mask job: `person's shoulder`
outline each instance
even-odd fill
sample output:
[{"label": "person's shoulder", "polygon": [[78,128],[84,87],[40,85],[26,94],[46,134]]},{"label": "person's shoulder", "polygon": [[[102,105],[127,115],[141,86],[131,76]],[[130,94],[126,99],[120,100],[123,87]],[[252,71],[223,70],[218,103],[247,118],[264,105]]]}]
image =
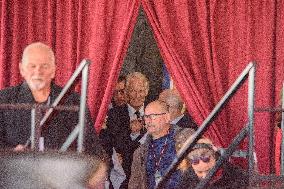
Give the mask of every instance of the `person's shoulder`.
[{"label": "person's shoulder", "polygon": [[117,114],[122,114],[129,115],[127,105],[122,105],[124,106],[117,106],[112,108],[108,111],[108,115]]},{"label": "person's shoulder", "polygon": [[198,128],[198,125],[196,123],[193,119],[188,112],[185,112],[183,116],[177,123],[177,125],[181,126],[179,127],[187,128],[191,128],[195,130],[199,129]]},{"label": "person's shoulder", "polygon": [[195,131],[191,128],[185,128],[178,126],[180,125],[172,124],[171,127],[174,131],[176,135],[183,133],[192,133],[192,135]]},{"label": "person's shoulder", "polygon": [[19,91],[21,87],[21,83],[20,85],[8,87],[1,90],[0,91],[0,101],[6,101],[10,99],[15,97]]},{"label": "person's shoulder", "polygon": [[226,163],[225,167],[224,165],[226,176],[227,174],[228,179],[233,181],[233,180],[237,183],[243,186],[247,186],[248,184],[248,172],[245,170],[237,166],[230,163]]},{"label": "person's shoulder", "polygon": [[[74,91],[70,90],[68,90],[64,96],[64,102],[68,104],[79,104],[80,102],[80,94]],[[64,88],[54,83],[53,82],[51,87],[52,91],[52,97],[53,95],[52,99],[57,97],[61,92],[63,89]]]}]

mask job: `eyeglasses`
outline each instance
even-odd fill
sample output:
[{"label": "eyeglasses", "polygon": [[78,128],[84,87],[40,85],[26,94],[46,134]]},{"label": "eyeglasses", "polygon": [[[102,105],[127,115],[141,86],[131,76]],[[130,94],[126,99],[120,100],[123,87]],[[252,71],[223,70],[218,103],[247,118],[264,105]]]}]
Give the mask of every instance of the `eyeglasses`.
[{"label": "eyeglasses", "polygon": [[145,119],[149,119],[154,120],[158,118],[159,116],[167,114],[166,113],[165,111],[164,113],[154,114],[144,115],[143,118]]},{"label": "eyeglasses", "polygon": [[191,164],[195,165],[199,164],[200,160],[204,162],[204,163],[208,163],[210,161],[211,157],[211,155],[202,155],[200,156],[194,156],[189,158],[189,159],[191,163]]}]

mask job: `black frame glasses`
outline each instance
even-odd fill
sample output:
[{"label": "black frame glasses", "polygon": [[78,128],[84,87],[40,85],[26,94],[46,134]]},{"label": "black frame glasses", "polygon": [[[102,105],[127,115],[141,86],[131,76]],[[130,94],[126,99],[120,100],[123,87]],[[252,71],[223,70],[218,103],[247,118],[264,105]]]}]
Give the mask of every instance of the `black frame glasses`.
[{"label": "black frame glasses", "polygon": [[164,113],[151,114],[145,115],[144,114],[143,119],[149,119],[154,120],[158,118],[156,117],[160,117],[159,116],[167,114],[166,112],[162,112]]}]

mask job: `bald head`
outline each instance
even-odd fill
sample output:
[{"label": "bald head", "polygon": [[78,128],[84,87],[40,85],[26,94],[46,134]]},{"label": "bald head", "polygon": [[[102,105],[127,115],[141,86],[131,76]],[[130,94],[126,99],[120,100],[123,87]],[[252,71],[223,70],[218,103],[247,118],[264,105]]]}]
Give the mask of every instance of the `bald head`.
[{"label": "bald head", "polygon": [[162,101],[158,100],[154,101],[148,104],[146,108],[145,107],[145,111],[148,109],[153,109],[157,112],[168,112],[168,107],[166,103]]},{"label": "bald head", "polygon": [[166,135],[167,134],[170,127],[170,117],[168,111],[168,109],[166,103],[156,100],[158,101],[151,102],[150,105],[149,103],[145,109],[145,113],[144,117],[147,130],[153,137],[154,139],[159,138]]},{"label": "bald head", "polygon": [[45,53],[48,57],[48,58],[52,64],[55,64],[55,57],[54,53],[51,48],[47,45],[41,42],[36,42],[34,43],[29,44],[31,45],[26,46],[24,50],[22,55],[22,59],[21,63],[23,64],[27,63],[29,56],[29,54],[33,53],[33,51],[44,51]]}]

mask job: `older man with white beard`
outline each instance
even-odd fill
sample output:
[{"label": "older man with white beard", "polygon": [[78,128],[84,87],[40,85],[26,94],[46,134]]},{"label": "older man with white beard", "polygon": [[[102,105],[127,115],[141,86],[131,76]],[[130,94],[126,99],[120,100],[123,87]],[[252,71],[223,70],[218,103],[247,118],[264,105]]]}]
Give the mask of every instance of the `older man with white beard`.
[{"label": "older man with white beard", "polygon": [[[54,84],[53,80],[55,76],[56,65],[54,53],[50,47],[40,42],[36,42],[29,45],[25,48],[22,56],[22,60],[19,66],[21,76],[24,78],[24,82],[16,86],[7,88],[0,91],[0,103],[9,104],[18,104],[22,103],[27,104],[38,104],[47,105],[52,104],[61,91],[62,88]],[[31,110],[6,110],[0,109],[0,148],[8,149],[12,149],[15,151],[21,151],[25,150],[27,141],[30,139],[31,133]],[[42,149],[59,149],[63,144],[73,129],[77,124],[79,119],[78,112],[64,111],[58,111],[54,110],[49,119],[41,128],[40,136]],[[87,153],[100,155],[104,154],[101,146],[95,132],[88,110],[86,116],[85,146],[85,150]],[[71,92],[61,100],[60,105],[80,105],[80,97],[77,93]],[[75,149],[76,144],[71,146]]]}]

